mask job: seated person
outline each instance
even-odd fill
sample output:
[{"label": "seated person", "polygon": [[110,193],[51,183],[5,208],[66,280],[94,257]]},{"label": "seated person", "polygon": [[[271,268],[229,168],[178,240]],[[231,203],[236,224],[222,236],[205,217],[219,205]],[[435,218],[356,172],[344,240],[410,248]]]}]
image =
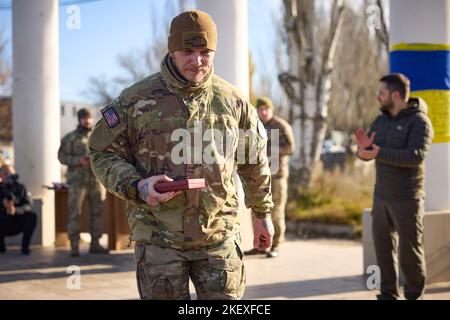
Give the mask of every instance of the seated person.
[{"label": "seated person", "polygon": [[0,169],[0,253],[4,253],[6,250],[4,239],[5,236],[14,236],[23,233],[21,252],[26,255],[30,253],[29,245],[31,240],[32,235],[36,226],[37,216],[33,211],[31,198],[24,185],[18,182],[18,176],[15,172],[14,168],[10,165],[3,165]]}]

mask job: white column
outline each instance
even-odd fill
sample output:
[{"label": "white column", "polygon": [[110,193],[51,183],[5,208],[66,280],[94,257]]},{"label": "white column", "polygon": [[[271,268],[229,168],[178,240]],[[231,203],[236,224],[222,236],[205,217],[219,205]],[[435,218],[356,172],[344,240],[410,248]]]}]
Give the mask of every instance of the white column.
[{"label": "white column", "polygon": [[248,39],[248,9],[247,0],[197,0],[197,8],[210,14],[217,25],[218,33],[218,40],[217,51],[215,61],[215,73],[239,88],[248,98],[249,90],[249,62]]},{"label": "white column", "polygon": [[[218,35],[217,51],[215,61],[215,73],[240,89],[247,98],[249,97],[249,60],[248,37],[248,7],[247,0],[197,0],[197,8],[210,14],[217,25]],[[240,180],[236,174],[234,175],[240,200],[240,212],[239,212],[241,227],[242,244],[245,250],[253,248],[253,235],[250,211],[245,208],[244,201],[244,196]]]},{"label": "white column", "polygon": [[54,225],[55,220],[54,201],[54,192],[43,188],[42,185],[47,185],[54,181],[60,181],[60,165],[57,158],[57,153],[60,141],[59,65],[58,0],[13,0],[13,131],[15,167],[20,175],[22,181],[33,195],[41,198],[43,203],[41,220],[42,224],[42,244],[46,246],[53,245],[55,232]]},{"label": "white column", "polygon": [[[435,0],[431,1],[415,0],[396,0],[390,2],[390,42],[391,46],[401,43],[412,44],[416,43],[423,44],[427,44],[450,45],[450,1],[446,0]],[[450,142],[434,143],[426,160],[426,210],[446,210],[450,209]],[[443,107],[450,110],[450,104]],[[449,119],[447,119],[447,125],[449,125]]]}]

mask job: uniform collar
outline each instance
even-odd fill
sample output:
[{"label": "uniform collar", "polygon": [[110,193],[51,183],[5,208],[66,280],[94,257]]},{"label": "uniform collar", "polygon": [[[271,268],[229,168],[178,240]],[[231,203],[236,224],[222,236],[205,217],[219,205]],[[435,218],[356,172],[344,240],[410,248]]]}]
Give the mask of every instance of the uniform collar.
[{"label": "uniform collar", "polygon": [[168,54],[167,54],[162,61],[161,66],[161,73],[164,81],[171,90],[176,94],[184,98],[195,98],[199,96],[205,92],[211,85],[211,81],[213,72],[213,68],[211,68],[210,72],[205,78],[202,82],[197,84],[190,81],[185,78],[179,73]]}]

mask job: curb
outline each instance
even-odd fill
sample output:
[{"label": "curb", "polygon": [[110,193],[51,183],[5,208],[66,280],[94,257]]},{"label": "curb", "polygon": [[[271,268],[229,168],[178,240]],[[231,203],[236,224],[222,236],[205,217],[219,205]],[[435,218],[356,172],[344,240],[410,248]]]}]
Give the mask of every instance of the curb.
[{"label": "curb", "polygon": [[301,238],[327,238],[350,239],[361,239],[361,227],[351,225],[335,224],[330,224],[317,222],[301,221],[286,221],[286,232],[296,237]]}]

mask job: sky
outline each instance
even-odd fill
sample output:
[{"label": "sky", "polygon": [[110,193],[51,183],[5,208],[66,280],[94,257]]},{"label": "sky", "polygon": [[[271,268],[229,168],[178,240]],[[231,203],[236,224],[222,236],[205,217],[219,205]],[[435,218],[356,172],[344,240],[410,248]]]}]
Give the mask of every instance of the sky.
[{"label": "sky", "polygon": [[[73,16],[73,12],[68,11],[69,6],[60,6],[59,13],[60,48],[60,98],[64,101],[91,103],[92,99],[86,92],[89,86],[88,78],[95,77],[111,78],[122,75],[117,60],[119,55],[138,51],[143,49],[152,42],[153,36],[152,20],[155,15],[151,12],[157,10],[156,16],[164,16],[165,8],[170,0],[99,0],[76,5],[80,8],[80,28],[68,29],[67,24]],[[249,45],[256,69],[255,82],[263,77],[276,79],[276,71],[274,53],[273,49],[276,44],[276,27],[274,23],[274,16],[281,17],[281,0],[248,0],[249,34]],[[10,1],[0,0],[0,31],[3,31],[8,43],[7,56],[12,59],[11,47],[12,37],[12,13],[10,9],[2,7]],[[273,92],[281,90],[275,86]]]}]

